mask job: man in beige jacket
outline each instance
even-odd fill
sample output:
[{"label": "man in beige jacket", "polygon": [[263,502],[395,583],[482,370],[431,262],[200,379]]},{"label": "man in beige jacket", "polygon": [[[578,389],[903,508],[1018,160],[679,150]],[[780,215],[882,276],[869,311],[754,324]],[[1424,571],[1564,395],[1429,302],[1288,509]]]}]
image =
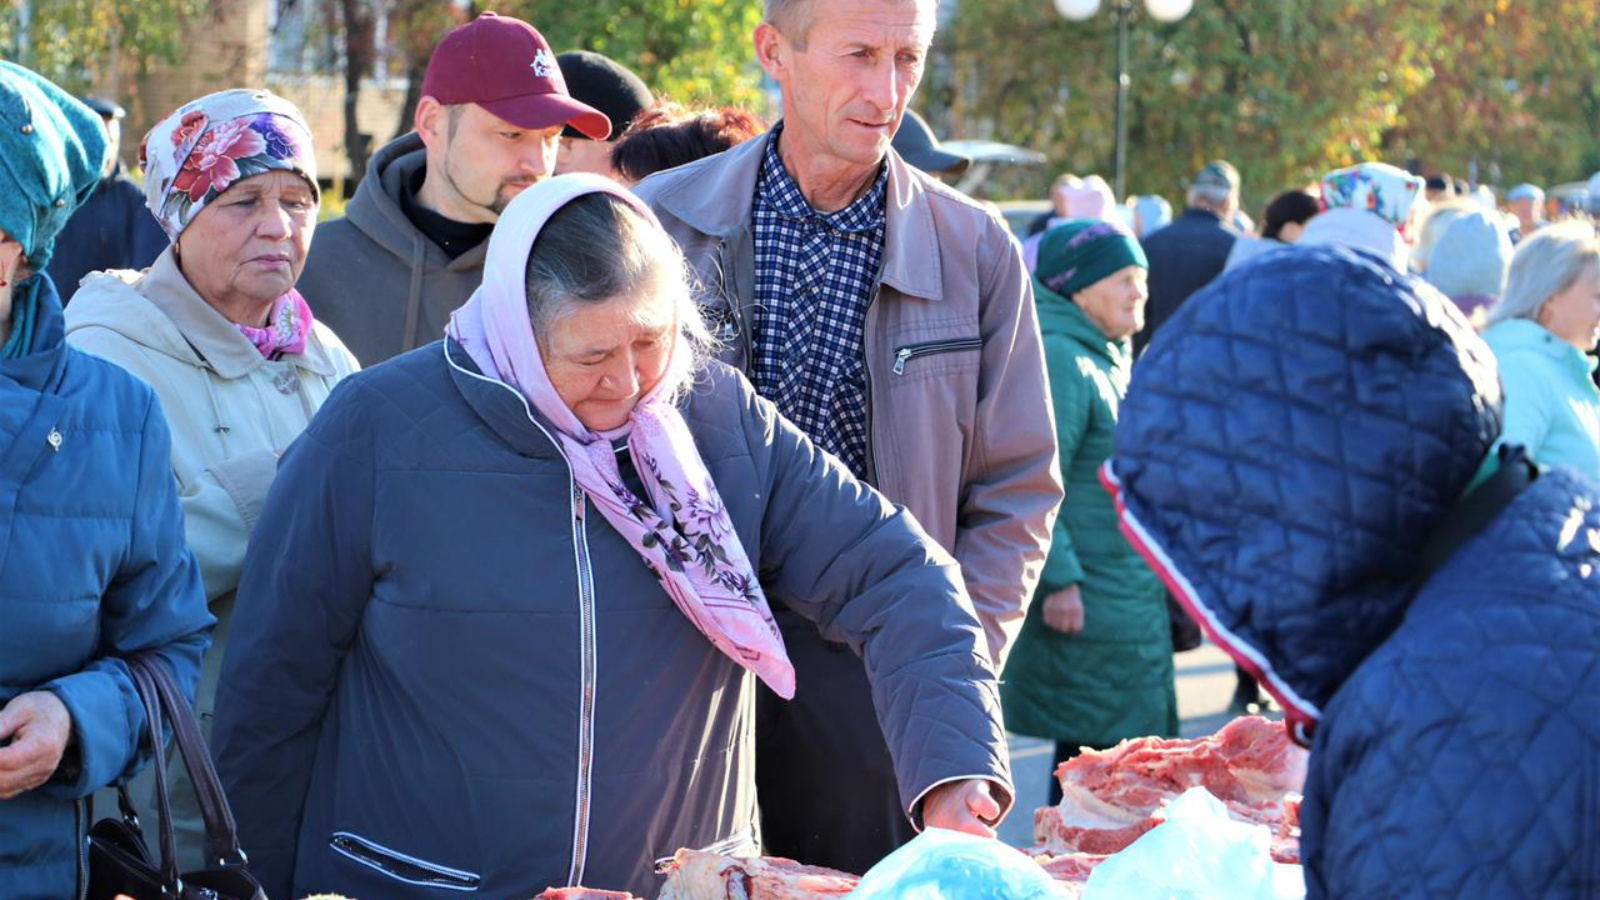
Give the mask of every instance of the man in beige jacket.
[{"label": "man in beige jacket", "polygon": [[[782,89],[783,119],[768,135],[708,159],[654,176],[637,188],[681,246],[700,279],[709,318],[757,389],[839,461],[914,513],[928,533],[957,557],[998,671],[1037,581],[1062,493],[1041,343],[1030,287],[1014,238],[977,204],[905,164],[889,145],[920,78],[934,26],[934,4],[925,0],[770,0],[755,39],[759,60]],[[764,694],[758,716],[758,790],[766,853],[861,872],[909,837],[916,798],[899,796],[860,660],[779,613],[799,681],[795,702]]]}]

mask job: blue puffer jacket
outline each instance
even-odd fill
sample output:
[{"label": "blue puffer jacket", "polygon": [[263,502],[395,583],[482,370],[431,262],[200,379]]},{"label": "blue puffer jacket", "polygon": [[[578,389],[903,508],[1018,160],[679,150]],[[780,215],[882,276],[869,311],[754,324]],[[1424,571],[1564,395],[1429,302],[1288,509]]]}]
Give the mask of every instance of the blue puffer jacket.
[{"label": "blue puffer jacket", "polygon": [[1259,259],[1224,276],[1185,305],[1136,368],[1104,479],[1122,504],[1124,530],[1213,636],[1285,704],[1302,739],[1314,732],[1302,822],[1309,898],[1593,898],[1600,893],[1600,489],[1569,470],[1552,470],[1493,507],[1476,531],[1444,539],[1490,491],[1467,491],[1501,428],[1501,398],[1493,356],[1447,299],[1373,256],[1341,247],[1294,248]]},{"label": "blue puffer jacket", "polygon": [[145,762],[144,714],[131,678],[119,656],[158,648],[191,696],[211,624],[197,568],[186,546],[165,421],[150,387],[113,365],[65,346],[62,309],[49,277],[40,274],[33,353],[0,363],[0,706],[23,693],[48,689],[60,698],[73,718],[78,763],[76,774],[62,771],[44,786],[0,802],[0,896],[9,900],[58,899],[82,895],[83,797],[132,773]]}]

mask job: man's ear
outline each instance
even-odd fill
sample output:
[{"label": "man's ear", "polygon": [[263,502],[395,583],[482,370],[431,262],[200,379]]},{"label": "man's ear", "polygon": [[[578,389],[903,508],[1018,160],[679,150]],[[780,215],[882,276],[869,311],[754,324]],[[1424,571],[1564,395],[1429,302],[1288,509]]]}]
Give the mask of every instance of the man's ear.
[{"label": "man's ear", "polygon": [[442,149],[446,143],[448,126],[448,110],[434,98],[430,96],[423,96],[419,101],[414,114],[414,127],[428,149]]},{"label": "man's ear", "polygon": [[768,76],[782,83],[787,74],[792,46],[773,24],[763,21],[754,31],[753,38],[758,61]]}]

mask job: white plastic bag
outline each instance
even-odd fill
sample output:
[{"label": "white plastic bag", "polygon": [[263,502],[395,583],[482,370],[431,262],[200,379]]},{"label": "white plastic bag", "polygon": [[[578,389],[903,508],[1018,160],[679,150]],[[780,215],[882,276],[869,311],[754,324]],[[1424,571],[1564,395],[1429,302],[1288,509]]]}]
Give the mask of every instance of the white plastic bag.
[{"label": "white plastic bag", "polygon": [[1193,788],[1179,797],[1167,808],[1166,821],[1093,869],[1081,900],[1303,900],[1306,894],[1301,866],[1273,862],[1270,855],[1269,828],[1232,819],[1223,804],[1203,788]]},{"label": "white plastic bag", "polygon": [[999,841],[931,827],[870,869],[846,900],[1055,900],[1068,896],[1031,858]]}]

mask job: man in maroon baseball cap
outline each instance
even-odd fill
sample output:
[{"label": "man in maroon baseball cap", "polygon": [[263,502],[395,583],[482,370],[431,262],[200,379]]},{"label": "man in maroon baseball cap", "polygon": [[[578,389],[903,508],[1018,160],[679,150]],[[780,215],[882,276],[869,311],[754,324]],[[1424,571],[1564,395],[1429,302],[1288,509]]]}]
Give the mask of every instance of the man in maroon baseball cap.
[{"label": "man in maroon baseball cap", "polygon": [[524,129],[541,130],[568,124],[591,139],[606,140],[612,127],[605,114],[570,96],[564,76],[544,37],[532,26],[517,19],[485,13],[473,22],[452,31],[441,41],[430,60],[421,95],[446,106],[474,104],[510,124]]},{"label": "man in maroon baseball cap", "polygon": [[571,97],[556,58],[543,36],[525,21],[486,13],[447,34],[436,48],[428,66],[414,120],[416,131],[388,144],[374,156],[344,218],[320,226],[298,287],[320,320],[332,328],[367,367],[441,337],[449,315],[464,302],[481,281],[488,237],[502,210],[525,188],[553,175],[559,136],[565,126],[596,140],[606,140],[613,126],[605,114]]}]

